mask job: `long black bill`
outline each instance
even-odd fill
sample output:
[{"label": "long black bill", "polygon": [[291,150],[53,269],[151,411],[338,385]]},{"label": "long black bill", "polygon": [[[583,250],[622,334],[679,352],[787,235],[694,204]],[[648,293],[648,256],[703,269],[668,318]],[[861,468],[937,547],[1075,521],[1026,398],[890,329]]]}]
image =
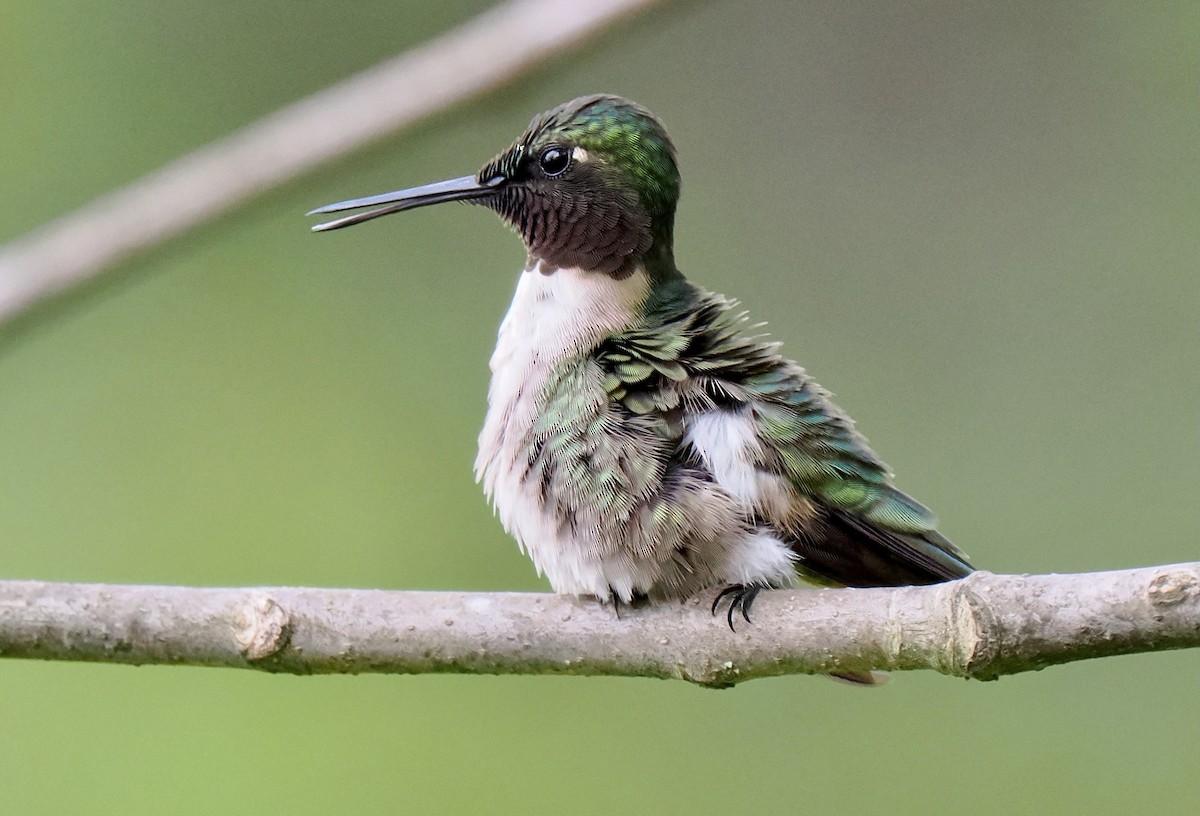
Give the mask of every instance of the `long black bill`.
[{"label": "long black bill", "polygon": [[502,176],[496,176],[481,183],[473,175],[383,194],[333,203],[310,211],[308,215],[337,212],[379,205],[387,205],[313,226],[312,231],[317,232],[336,230],[385,215],[428,205],[451,201],[466,201],[490,196],[506,179]]}]

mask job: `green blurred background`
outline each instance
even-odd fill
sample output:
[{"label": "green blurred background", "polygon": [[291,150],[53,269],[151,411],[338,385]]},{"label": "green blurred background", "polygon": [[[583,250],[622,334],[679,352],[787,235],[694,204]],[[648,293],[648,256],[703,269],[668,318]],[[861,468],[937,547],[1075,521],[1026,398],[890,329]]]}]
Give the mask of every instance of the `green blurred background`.
[{"label": "green blurred background", "polygon": [[[1200,522],[1200,388],[1197,384],[1200,8],[1194,3],[710,3],[670,5],[510,89],[300,180],[125,267],[119,275],[8,329],[0,346],[0,575],[13,578],[210,585],[280,584],[497,590],[546,589],[493,519],[470,474],[491,346],[523,256],[519,242],[483,208],[440,207],[318,238],[302,213],[320,203],[473,172],[542,109],[584,92],[615,91],[644,102],[665,120],[679,147],[686,188],[678,221],[678,262],[702,285],[739,297],[856,417],[905,487],[940,512],[945,531],[988,570],[1085,571],[1195,560]],[[1082,663],[980,685],[917,672],[869,692],[803,676],[764,680],[725,693],[648,680],[434,676],[290,677],[220,670],[0,662],[0,809],[5,813],[779,812],[1192,813],[1200,793],[1200,654],[1190,651]],[[0,5],[0,242],[277,108],[471,17],[485,2],[182,2],[7,0]]]}]

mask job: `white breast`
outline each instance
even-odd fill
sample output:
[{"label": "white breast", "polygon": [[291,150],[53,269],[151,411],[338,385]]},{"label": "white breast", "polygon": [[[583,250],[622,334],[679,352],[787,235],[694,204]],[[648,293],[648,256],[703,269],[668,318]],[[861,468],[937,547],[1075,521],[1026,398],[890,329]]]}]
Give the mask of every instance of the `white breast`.
[{"label": "white breast", "polygon": [[544,404],[543,393],[548,378],[563,361],[592,349],[606,337],[632,324],[649,291],[649,276],[641,269],[621,280],[576,269],[557,269],[546,275],[537,267],[522,273],[510,308],[501,325],[497,345],[490,362],[492,377],[488,398],[489,408],[480,438],[475,472],[495,506],[503,525],[529,553],[539,571],[546,573],[556,591],[605,595],[608,587],[594,565],[588,542],[561,541],[554,520],[548,517],[536,495],[523,487],[521,463],[528,454],[529,431]]}]

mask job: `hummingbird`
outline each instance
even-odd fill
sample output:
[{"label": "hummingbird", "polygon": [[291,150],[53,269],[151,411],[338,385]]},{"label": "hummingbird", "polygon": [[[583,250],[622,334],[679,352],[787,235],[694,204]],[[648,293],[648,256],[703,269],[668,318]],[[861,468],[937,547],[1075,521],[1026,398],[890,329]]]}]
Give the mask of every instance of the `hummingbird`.
[{"label": "hummingbird", "polygon": [[462,201],[489,207],[520,234],[528,254],[510,308],[500,324],[475,472],[502,523],[557,592],[592,596],[615,604],[685,598],[713,590],[713,615],[727,602],[726,621],[732,629],[738,613],[750,624],[750,609],[759,590],[792,586],[798,577],[819,585],[860,587],[929,584],[963,578],[973,570],[965,555],[938,531],[928,508],[894,486],[891,472],[827,392],[758,330],[735,302],[691,283],[676,266],[672,238],[681,182],[674,147],[662,123],[644,107],[614,95],[589,95],[539,114],[515,141],[473,175],[323,206],[309,214],[359,211],[311,228],[322,233],[439,202]]}]

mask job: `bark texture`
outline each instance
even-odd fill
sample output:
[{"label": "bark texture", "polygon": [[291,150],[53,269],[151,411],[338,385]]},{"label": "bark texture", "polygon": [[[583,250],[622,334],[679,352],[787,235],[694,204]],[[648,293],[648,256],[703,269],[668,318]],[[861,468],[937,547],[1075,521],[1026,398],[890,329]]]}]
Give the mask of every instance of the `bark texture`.
[{"label": "bark texture", "polygon": [[1087,658],[1200,646],[1200,562],[1103,573],[1016,576],[978,572],[961,581],[923,587],[764,591],[754,606],[753,622],[733,632],[709,613],[709,596],[675,604],[615,610],[591,600],[544,594],[433,592],[300,588],[201,588],[50,583],[23,581],[0,582],[0,656],[56,660],[236,667],[297,674],[380,672],[387,673],[561,674],[678,678],[709,687],[727,687],[753,678],[797,673],[929,669],[955,676],[985,680]]}]

